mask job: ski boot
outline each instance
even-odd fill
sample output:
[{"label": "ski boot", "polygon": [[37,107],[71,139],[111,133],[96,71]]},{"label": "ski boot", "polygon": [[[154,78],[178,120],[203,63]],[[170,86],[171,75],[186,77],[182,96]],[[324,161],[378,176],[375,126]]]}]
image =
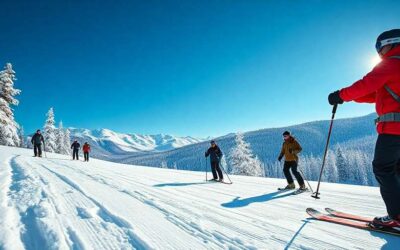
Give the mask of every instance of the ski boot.
[{"label": "ski boot", "polygon": [[278,188],[278,190],[283,191],[287,190],[291,190],[295,189],[295,184],[293,183],[288,184],[285,188]]},{"label": "ski boot", "polygon": [[392,219],[388,214],[387,216],[379,217],[375,217],[372,222],[370,222],[369,226],[379,229],[386,229],[390,228],[390,229],[399,231],[400,233],[400,220]]}]

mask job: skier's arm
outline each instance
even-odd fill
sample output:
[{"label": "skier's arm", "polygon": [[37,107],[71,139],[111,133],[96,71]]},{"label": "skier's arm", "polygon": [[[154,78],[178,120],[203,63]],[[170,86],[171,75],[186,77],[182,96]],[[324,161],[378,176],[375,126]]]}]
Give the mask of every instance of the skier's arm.
[{"label": "skier's arm", "polygon": [[210,153],[209,151],[211,150],[209,148],[205,153],[205,157],[208,157]]},{"label": "skier's arm", "polygon": [[302,151],[302,147],[300,145],[297,141],[295,141],[295,145],[293,149],[293,154],[297,154],[301,152]]},{"label": "skier's arm", "polygon": [[33,137],[32,135],[31,142],[33,144],[34,144],[34,140],[35,134]]},{"label": "skier's arm", "polygon": [[375,103],[376,101],[376,92],[374,92],[370,94],[354,100],[355,102],[362,103]]},{"label": "skier's arm", "polygon": [[380,89],[391,79],[393,79],[394,75],[398,74],[396,67],[398,67],[398,64],[392,62],[396,59],[388,59],[383,61],[379,64],[369,73],[360,80],[348,87],[344,88],[340,91],[340,97],[345,101],[363,100],[363,98],[370,95]]},{"label": "skier's arm", "polygon": [[280,154],[278,158],[278,159],[282,159],[284,155],[285,151],[284,149],[284,145],[283,143]]},{"label": "skier's arm", "polygon": [[221,150],[218,148],[217,155],[219,158],[222,158],[223,154]]},{"label": "skier's arm", "polygon": [[71,145],[71,149],[73,149],[74,143]]},{"label": "skier's arm", "polygon": [[41,140],[44,144],[44,138],[42,134],[41,136]]}]

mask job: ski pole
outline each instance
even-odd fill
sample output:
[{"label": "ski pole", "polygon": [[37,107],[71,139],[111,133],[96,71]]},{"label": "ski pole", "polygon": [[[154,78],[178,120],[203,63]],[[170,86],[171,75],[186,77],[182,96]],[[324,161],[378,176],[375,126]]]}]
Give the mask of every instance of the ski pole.
[{"label": "ski pole", "polygon": [[233,183],[230,178],[225,169],[221,166],[219,167],[222,168],[223,171],[226,175],[230,183],[230,184],[234,184]]},{"label": "ski pole", "polygon": [[333,124],[336,112],[338,105],[334,105],[332,112],[332,116],[330,124],[330,126],[327,139],[324,155],[321,169],[319,178],[316,192],[310,196],[316,199],[320,199],[319,194],[320,196],[319,190],[322,176],[325,165],[330,139],[333,126]]},{"label": "ski pole", "polygon": [[311,185],[310,184],[307,179],[306,179],[304,174],[302,170],[300,168],[297,170],[299,170],[303,178],[307,183],[307,184],[309,187],[311,192],[314,193],[314,192]]}]

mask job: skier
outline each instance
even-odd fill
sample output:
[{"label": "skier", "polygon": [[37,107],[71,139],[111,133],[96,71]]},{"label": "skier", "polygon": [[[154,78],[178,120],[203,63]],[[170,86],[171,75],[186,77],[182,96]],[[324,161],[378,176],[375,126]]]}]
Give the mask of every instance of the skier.
[{"label": "skier", "polygon": [[85,142],[82,148],[84,153],[84,161],[87,161],[88,163],[89,159],[89,153],[91,150],[91,148],[89,144],[87,143],[89,142]]},{"label": "skier", "polygon": [[297,154],[301,152],[302,150],[301,146],[296,140],[290,133],[289,131],[285,131],[283,134],[284,141],[282,147],[281,152],[278,158],[278,161],[281,161],[284,156],[285,158],[284,167],[283,171],[287,181],[288,185],[284,188],[282,190],[296,189],[293,178],[290,172],[290,169],[300,186],[299,191],[305,191],[307,190],[305,186],[304,180],[301,175],[297,170],[298,164],[298,158]]},{"label": "skier", "polygon": [[376,103],[376,111],[379,117],[376,120],[377,131],[379,135],[376,143],[375,152],[373,163],[373,171],[379,184],[382,197],[385,203],[388,215],[381,217],[375,217],[370,226],[381,229],[383,228],[396,229],[400,231],[400,177],[396,169],[400,167],[400,63],[400,29],[394,29],[384,32],[378,36],[376,43],[376,49],[382,61],[360,80],[347,87],[332,93],[328,96],[328,100],[331,105],[341,104],[345,101],[353,101],[361,103]]},{"label": "skier", "polygon": [[76,160],[79,160],[79,156],[78,152],[79,154],[80,145],[78,141],[76,140],[75,139],[71,146],[71,149],[73,149],[73,159],[74,161],[76,157]]},{"label": "skier", "polygon": [[42,157],[42,150],[41,146],[43,142],[44,145],[44,139],[43,135],[42,135],[40,130],[38,129],[34,135],[33,135],[31,139],[31,143],[33,144],[34,148],[34,156],[37,157]]},{"label": "skier", "polygon": [[[206,157],[210,156],[211,168],[213,176],[213,180],[212,178],[211,181],[218,181],[223,182],[224,180],[223,174],[220,167],[220,161],[223,155],[222,152],[213,139],[210,143],[212,145],[211,146],[205,153],[205,157]],[[218,178],[219,176],[219,180]]]}]

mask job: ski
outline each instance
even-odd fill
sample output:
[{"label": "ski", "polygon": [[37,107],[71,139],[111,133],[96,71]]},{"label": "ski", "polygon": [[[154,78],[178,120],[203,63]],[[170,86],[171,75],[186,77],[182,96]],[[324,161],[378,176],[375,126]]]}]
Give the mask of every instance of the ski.
[{"label": "ski", "polygon": [[337,217],[348,219],[359,221],[367,222],[371,222],[373,219],[374,218],[369,218],[357,215],[346,213],[329,208],[325,208],[326,212],[330,213],[329,214],[334,216]]},{"label": "ski", "polygon": [[206,182],[217,183],[225,184],[230,185],[234,183],[232,182],[226,182],[215,180],[205,180]]},{"label": "ski", "polygon": [[281,188],[276,189],[279,191],[294,191],[295,189]]},{"label": "ski", "polygon": [[310,191],[307,189],[302,189],[304,190],[298,189],[292,193],[294,194],[292,195],[298,195],[302,193]]},{"label": "ski", "polygon": [[339,217],[334,216],[329,214],[324,214],[312,208],[307,208],[306,211],[310,216],[317,220],[338,224],[340,225],[352,227],[364,230],[379,232],[393,235],[398,236],[400,236],[400,231],[398,231],[394,229],[387,229],[383,228],[383,229],[374,228],[369,225],[371,221],[367,222],[365,221],[353,220],[345,218]]}]

